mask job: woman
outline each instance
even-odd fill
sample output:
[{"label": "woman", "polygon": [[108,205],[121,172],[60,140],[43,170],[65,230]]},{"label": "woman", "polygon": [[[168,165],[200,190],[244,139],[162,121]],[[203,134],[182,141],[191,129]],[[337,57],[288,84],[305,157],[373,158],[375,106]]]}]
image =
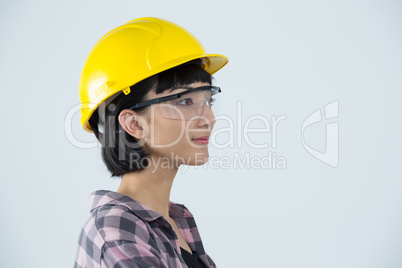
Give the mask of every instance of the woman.
[{"label": "woman", "polygon": [[75,267],[215,267],[215,263],[205,251],[193,215],[184,205],[170,201],[170,193],[174,178],[180,165],[203,165],[208,159],[208,139],[216,120],[214,112],[221,88],[211,85],[212,75],[228,62],[225,56],[214,54],[207,54],[199,41],[182,27],[168,21],[156,18],[141,18],[129,22],[111,31],[101,38],[90,52],[83,69],[80,82],[81,122],[84,129],[95,134],[102,146],[102,159],[113,176],[121,177],[121,184],[117,191],[97,191],[91,194],[91,214],[80,234]]}]

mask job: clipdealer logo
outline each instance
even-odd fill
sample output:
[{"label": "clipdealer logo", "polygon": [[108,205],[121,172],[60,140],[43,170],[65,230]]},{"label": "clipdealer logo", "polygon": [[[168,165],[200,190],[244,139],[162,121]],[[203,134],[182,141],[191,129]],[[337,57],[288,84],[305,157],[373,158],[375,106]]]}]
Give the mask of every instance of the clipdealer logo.
[{"label": "clipdealer logo", "polygon": [[[275,149],[278,145],[278,127],[280,122],[287,119],[286,115],[277,116],[273,115],[269,118],[259,114],[255,114],[246,119],[243,125],[242,110],[242,103],[238,100],[237,107],[236,116],[218,115],[215,117],[217,121],[223,121],[228,127],[219,127],[212,132],[210,138],[210,146],[219,149],[230,148],[237,149],[241,148],[245,145],[254,151],[245,153],[235,152],[232,157],[225,156],[221,157],[210,156],[207,161],[205,159],[196,159],[199,157],[196,152],[193,159],[180,159],[180,163],[184,163],[184,165],[179,165],[181,170],[187,170],[186,164],[191,162],[206,164],[198,164],[202,168],[216,168],[223,169],[227,168],[236,169],[287,169],[287,159],[274,151],[265,151],[269,147]],[[339,101],[336,100],[324,106],[324,113],[325,121],[333,121],[326,124],[325,152],[313,148],[306,143],[305,130],[312,125],[324,121],[320,108],[307,117],[303,122],[301,128],[301,143],[305,150],[315,158],[320,161],[332,167],[337,167],[339,163],[339,123],[332,120],[339,117]],[[65,134],[68,141],[73,145],[79,148],[95,148],[100,147],[100,143],[97,141],[84,142],[79,140],[73,132],[73,120],[79,112],[79,105],[75,105],[68,112],[65,118]],[[249,135],[259,133],[270,137],[270,143],[266,142],[257,144],[251,139]],[[172,161],[172,157],[156,161],[153,165],[169,166]],[[256,156],[256,149],[264,149],[266,156]],[[259,122],[265,126],[258,128],[251,128],[252,122]],[[222,134],[228,137],[223,143],[217,143],[223,139],[217,139],[217,136]],[[172,146],[171,142],[167,147]],[[180,138],[175,141],[179,142]]]},{"label": "clipdealer logo", "polygon": [[[313,157],[332,167],[337,167],[339,163],[339,122],[331,122],[326,124],[325,152],[321,152],[313,148],[306,144],[304,132],[306,128],[316,123],[324,121],[323,120],[320,109],[318,109],[309,116],[303,123],[301,129],[301,138],[302,144],[306,151],[310,153]],[[337,100],[325,105],[324,109],[325,119],[328,120],[339,117],[339,101]]]}]

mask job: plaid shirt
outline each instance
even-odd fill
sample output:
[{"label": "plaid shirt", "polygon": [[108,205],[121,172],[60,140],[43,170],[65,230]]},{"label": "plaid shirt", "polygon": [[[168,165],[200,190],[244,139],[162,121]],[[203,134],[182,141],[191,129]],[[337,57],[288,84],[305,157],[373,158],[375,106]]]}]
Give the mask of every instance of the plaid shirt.
[{"label": "plaid shirt", "polygon": [[[91,215],[80,232],[74,268],[89,267],[119,267],[123,268],[134,267],[181,267],[188,268],[181,255],[181,251],[178,239],[170,223],[160,214],[127,196],[115,192],[100,190],[91,194]],[[193,251],[197,252],[203,264],[207,267],[217,267],[205,251],[193,216],[185,206],[169,201],[169,214],[175,221],[183,237]]]}]

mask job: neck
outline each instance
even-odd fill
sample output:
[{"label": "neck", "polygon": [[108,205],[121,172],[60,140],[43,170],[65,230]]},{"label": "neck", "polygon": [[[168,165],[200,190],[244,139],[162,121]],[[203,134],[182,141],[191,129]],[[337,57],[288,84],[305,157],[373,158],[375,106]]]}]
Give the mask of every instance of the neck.
[{"label": "neck", "polygon": [[117,192],[126,195],[143,204],[162,215],[167,219],[169,219],[169,206],[170,194],[175,175],[177,174],[178,169],[177,167],[161,168],[160,165],[155,166],[154,162],[151,157],[149,166],[143,170],[136,172],[127,173],[122,176],[122,180]]}]

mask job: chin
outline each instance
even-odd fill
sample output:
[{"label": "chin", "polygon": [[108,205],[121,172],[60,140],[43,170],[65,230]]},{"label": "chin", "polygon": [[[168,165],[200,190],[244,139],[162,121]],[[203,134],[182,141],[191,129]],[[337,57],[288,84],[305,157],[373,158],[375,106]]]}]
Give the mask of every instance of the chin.
[{"label": "chin", "polygon": [[194,153],[193,156],[191,156],[188,158],[187,165],[196,166],[204,165],[204,164],[208,162],[209,156],[208,152],[196,152],[198,153]]}]

